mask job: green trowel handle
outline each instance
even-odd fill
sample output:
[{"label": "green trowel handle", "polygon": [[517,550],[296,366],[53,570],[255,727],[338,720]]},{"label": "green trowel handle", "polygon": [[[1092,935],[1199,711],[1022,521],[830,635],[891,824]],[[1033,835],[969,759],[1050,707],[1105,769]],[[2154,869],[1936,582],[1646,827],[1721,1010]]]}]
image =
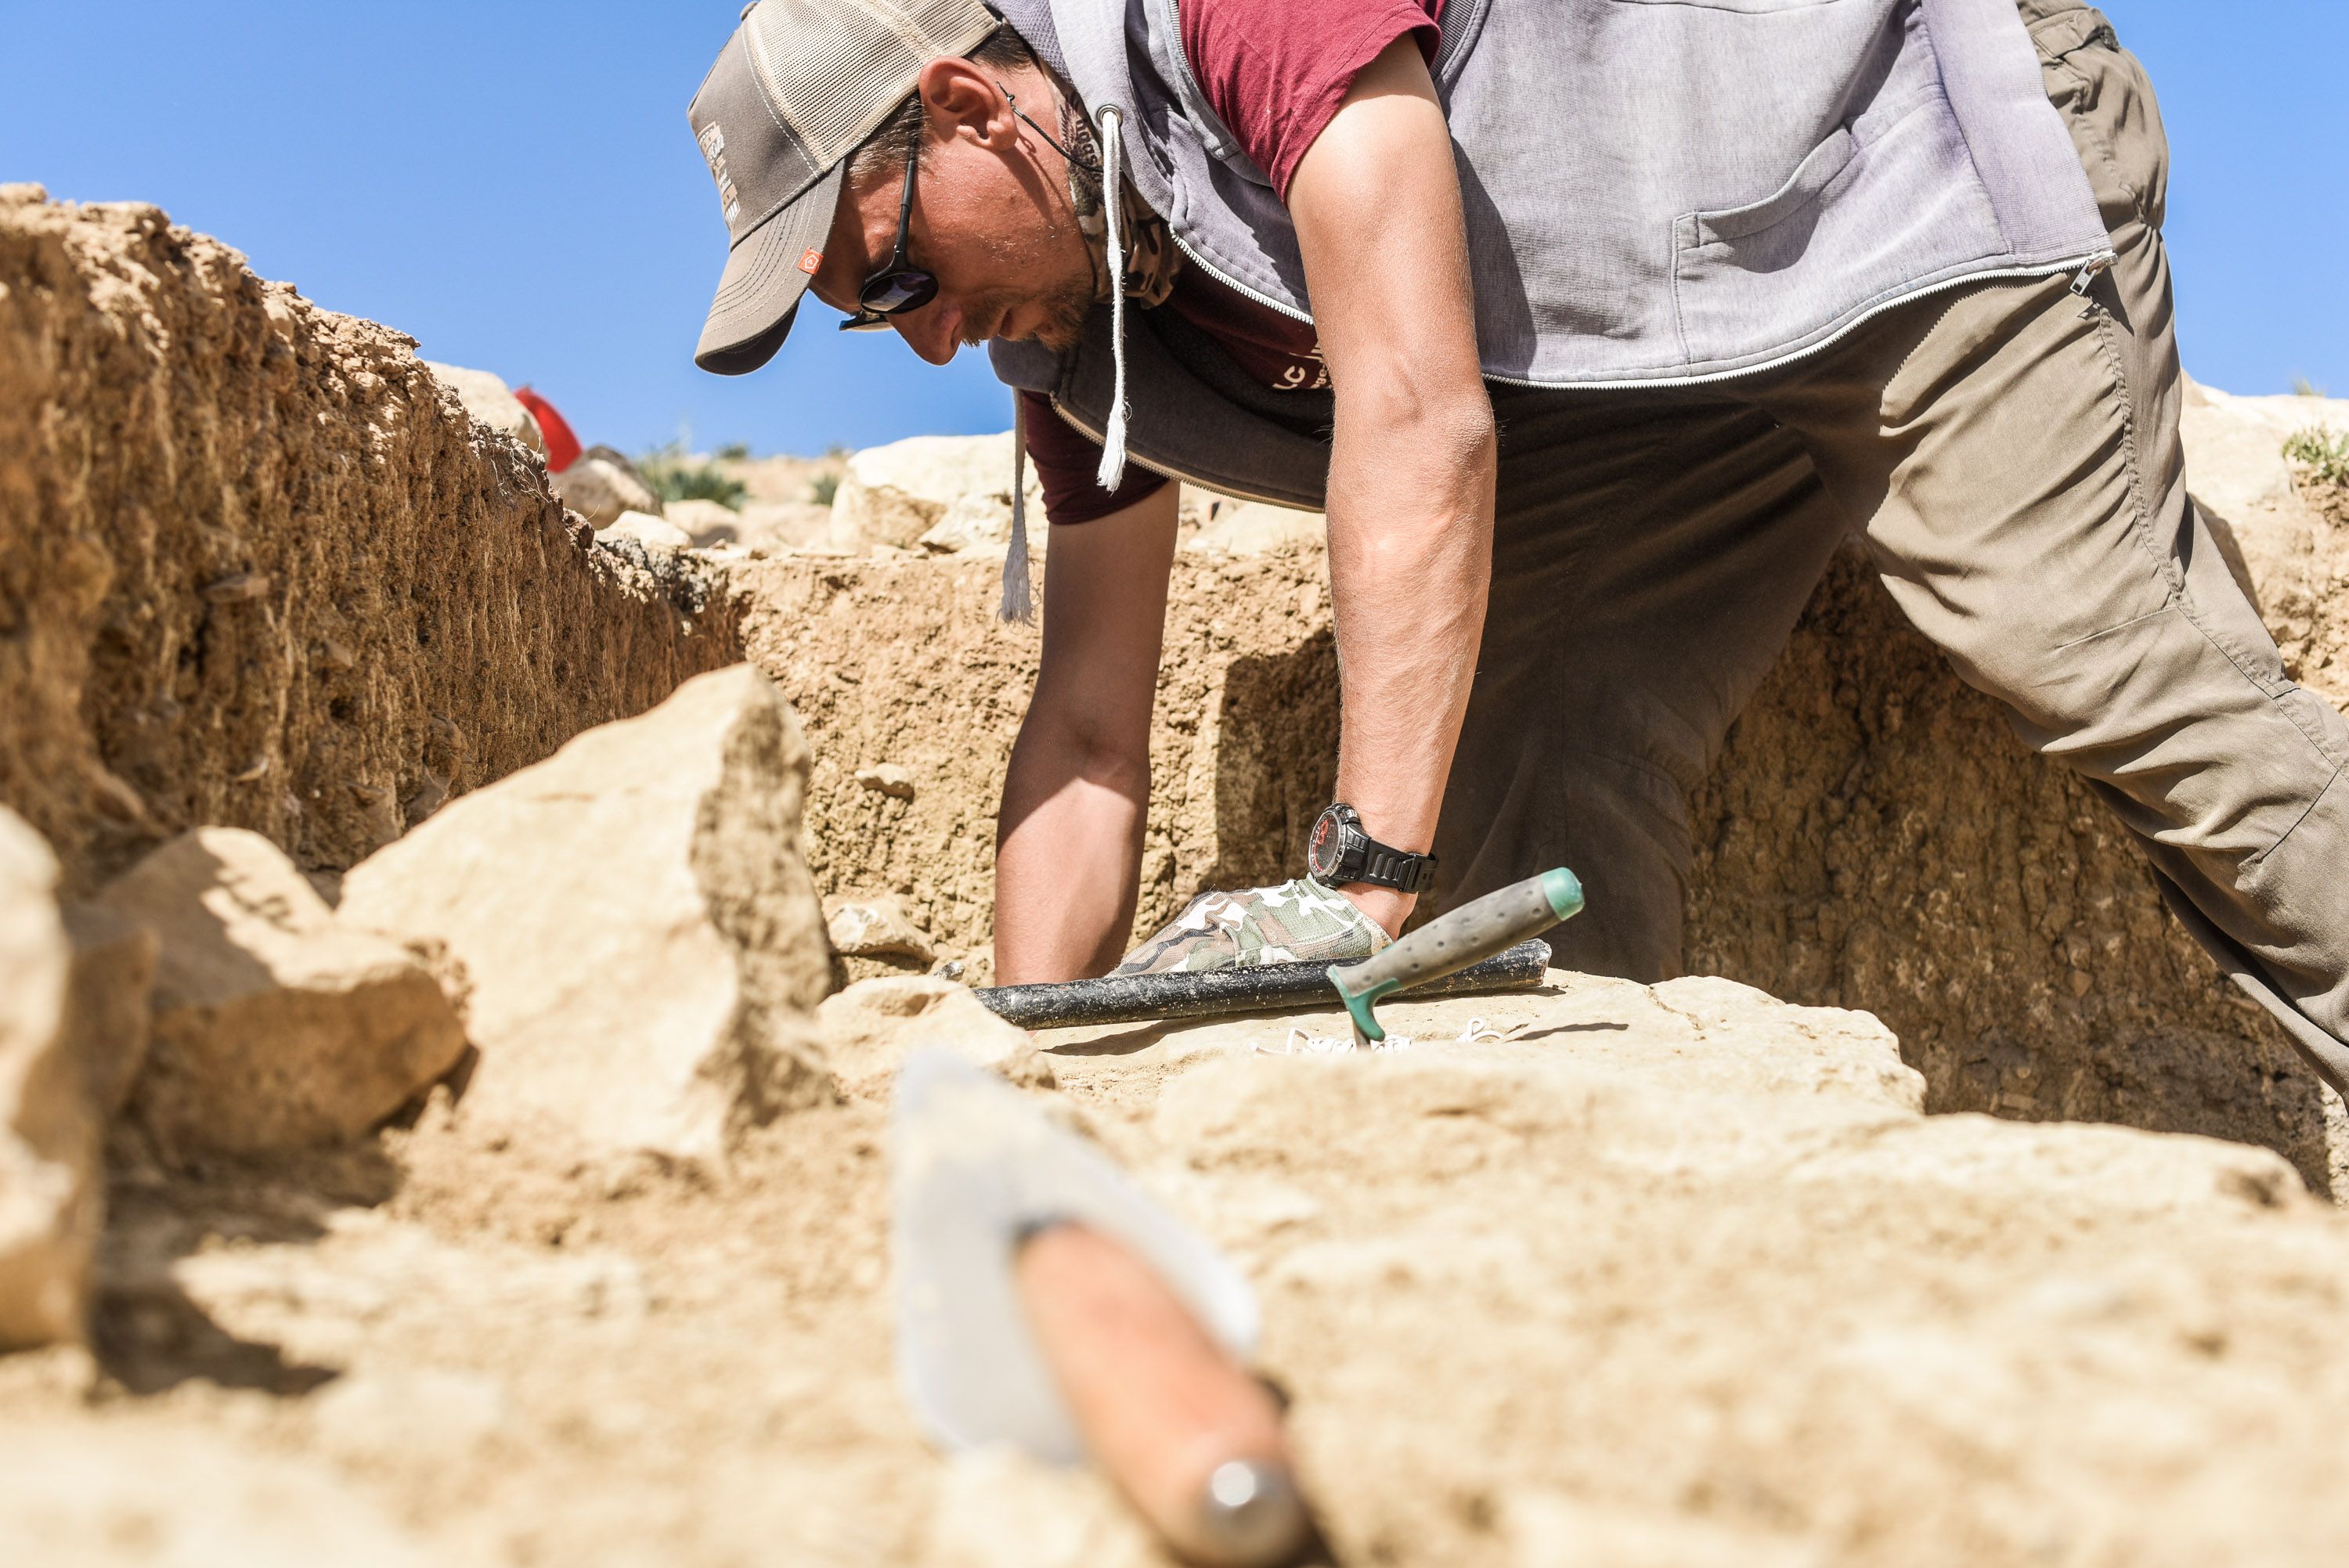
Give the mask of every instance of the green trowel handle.
[{"label": "green trowel handle", "polygon": [[1367,1040],[1383,1040],[1385,1033],[1372,1013],[1376,1003],[1391,994],[1453,975],[1541,933],[1581,911],[1584,900],[1579,882],[1568,869],[1559,868],[1509,886],[1472,902],[1406,935],[1366,963],[1330,967],[1328,976],[1351,1015],[1357,1033]]}]

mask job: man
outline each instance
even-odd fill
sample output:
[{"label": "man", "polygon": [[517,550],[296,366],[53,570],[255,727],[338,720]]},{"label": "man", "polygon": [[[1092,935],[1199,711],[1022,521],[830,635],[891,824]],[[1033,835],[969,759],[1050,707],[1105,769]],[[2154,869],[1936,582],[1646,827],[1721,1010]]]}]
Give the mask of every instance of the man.
[{"label": "man", "polygon": [[[1338,790],[1300,882],[1204,898],[1131,962],[1152,968],[1368,953],[1390,939],[1433,882],[1447,904],[1561,862],[1583,875],[1590,910],[1560,935],[1565,963],[1642,979],[1678,970],[1686,805],[1840,541],[1856,531],[1901,607],[2034,746],[2083,774],[2145,847],[2177,913],[2336,1087],[2349,1087],[2349,880],[2343,872],[2349,726],[2295,686],[2185,495],[2163,214],[2167,154],[2149,87],[2099,12],[2066,0],[1006,0],[1007,28],[973,0],[766,0],[750,9],[691,109],[734,242],[698,359],[731,374],[766,362],[808,290],[861,326],[893,327],[932,363],[983,341],[1020,400],[1053,525],[1039,685],[1007,777],[1000,819],[997,965],[1004,982],[1071,978],[1114,965],[1135,905],[1152,704],[1181,474],[1223,491],[1326,509],[1343,697]],[[1006,599],[1024,595],[1024,542],[1015,540]]]}]

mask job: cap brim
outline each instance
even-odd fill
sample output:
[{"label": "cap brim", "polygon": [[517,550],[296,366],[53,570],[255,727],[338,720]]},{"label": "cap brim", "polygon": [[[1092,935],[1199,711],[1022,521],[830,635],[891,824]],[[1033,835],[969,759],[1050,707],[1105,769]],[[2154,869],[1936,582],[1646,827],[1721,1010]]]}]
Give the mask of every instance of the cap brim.
[{"label": "cap brim", "polygon": [[698,366],[722,375],[744,375],[765,365],[783,345],[798,305],[812,277],[802,265],[803,258],[821,252],[829,236],[845,170],[845,160],[732,247],[695,355]]}]

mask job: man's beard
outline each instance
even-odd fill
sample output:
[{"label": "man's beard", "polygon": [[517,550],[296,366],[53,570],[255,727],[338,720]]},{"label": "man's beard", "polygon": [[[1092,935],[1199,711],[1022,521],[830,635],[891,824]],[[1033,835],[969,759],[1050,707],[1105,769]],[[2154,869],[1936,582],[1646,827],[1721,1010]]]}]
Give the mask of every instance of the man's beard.
[{"label": "man's beard", "polygon": [[1035,334],[1035,340],[1057,354],[1066,354],[1074,349],[1081,339],[1085,323],[1094,306],[1091,290],[1089,286],[1081,289],[1072,287],[1059,292],[1047,301],[1047,317]]},{"label": "man's beard", "polygon": [[1075,280],[1042,296],[1008,291],[984,298],[967,313],[967,319],[992,325],[1002,320],[1015,307],[1041,305],[1045,316],[1029,338],[1057,353],[1066,353],[1076,347],[1094,303],[1090,280]]}]

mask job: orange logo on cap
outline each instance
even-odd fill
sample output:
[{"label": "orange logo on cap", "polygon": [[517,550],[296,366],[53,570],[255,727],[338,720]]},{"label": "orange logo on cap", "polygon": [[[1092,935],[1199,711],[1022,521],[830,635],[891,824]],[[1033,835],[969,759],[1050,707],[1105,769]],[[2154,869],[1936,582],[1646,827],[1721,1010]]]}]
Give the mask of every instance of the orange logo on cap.
[{"label": "orange logo on cap", "polygon": [[814,249],[808,249],[803,253],[799,263],[799,269],[803,273],[812,276],[819,270],[823,258],[822,253]]}]

